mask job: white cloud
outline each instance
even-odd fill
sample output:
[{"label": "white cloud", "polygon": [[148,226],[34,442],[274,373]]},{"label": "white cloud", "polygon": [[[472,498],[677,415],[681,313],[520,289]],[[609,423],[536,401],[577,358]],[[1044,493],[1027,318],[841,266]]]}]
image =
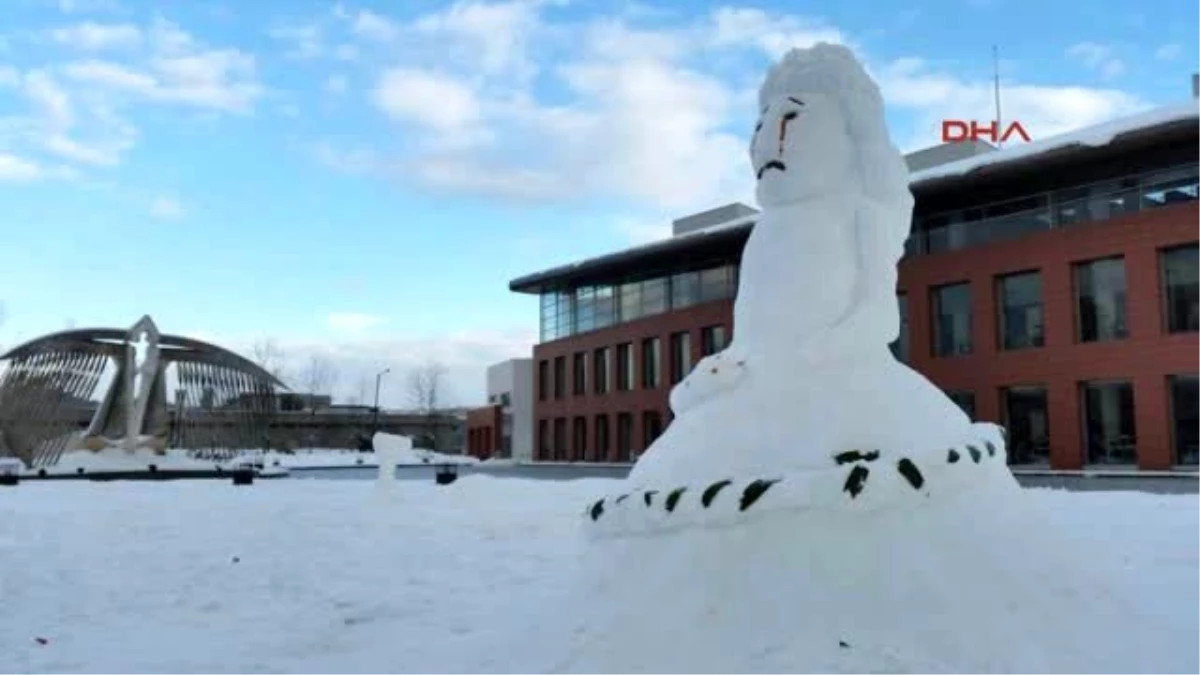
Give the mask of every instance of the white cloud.
[{"label": "white cloud", "polygon": [[[329,144],[316,149],[319,160],[342,171],[379,174],[439,191],[527,202],[598,198],[648,214],[675,213],[751,197],[753,181],[746,166],[745,126],[749,124],[757,82],[768,61],[791,48],[826,40],[855,46],[854,38],[819,17],[782,14],[750,8],[724,7],[690,20],[657,13],[644,25],[631,12],[583,22],[556,22],[538,1],[513,0],[491,3],[464,0],[404,24],[388,18],[390,28],[401,32],[369,99],[389,120],[416,127],[401,145],[404,152]],[[890,108],[901,112],[916,128],[898,127],[895,136],[907,150],[937,142],[942,118],[989,119],[992,113],[992,82],[954,76],[945,68],[909,58],[877,63],[865,49],[856,48],[884,88]],[[1141,109],[1143,101],[1117,89],[1046,86],[1031,82],[1006,81],[1003,89],[1005,118],[1018,120],[1037,138]],[[617,225],[625,235],[637,239],[662,233],[658,226],[637,227]],[[333,11],[348,27],[362,15],[340,9]],[[552,87],[534,87],[529,74],[536,73]],[[547,67],[539,73],[531,55],[536,52]]]},{"label": "white cloud", "polygon": [[135,46],[141,42],[142,34],[139,28],[130,24],[103,24],[89,21],[74,25],[51,30],[50,35],[53,40],[63,45],[83,50],[99,50]]},{"label": "white cloud", "polygon": [[458,130],[477,120],[480,114],[480,104],[470,86],[463,82],[438,73],[399,67],[384,71],[373,94],[374,103],[391,118],[400,121],[412,122],[444,131]]},{"label": "white cloud", "polygon": [[182,218],[185,212],[183,206],[176,198],[167,196],[160,196],[153,201],[150,208],[150,214],[156,218],[167,220],[176,220]]},{"label": "white cloud", "polygon": [[284,55],[290,58],[309,59],[318,58],[326,54],[327,48],[324,42],[321,28],[315,24],[277,26],[267,31],[268,36],[275,40],[288,44],[288,50]]},{"label": "white cloud", "polygon": [[1165,61],[1171,61],[1176,59],[1183,54],[1183,49],[1181,45],[1176,43],[1162,45],[1155,52],[1155,58]]},{"label": "white cloud", "polygon": [[42,167],[35,162],[10,154],[0,152],[0,183],[9,182],[30,182],[43,177],[45,173]]},{"label": "white cloud", "polygon": [[845,44],[847,40],[841,31],[818,19],[785,15],[771,14],[759,9],[722,7],[713,13],[710,37],[712,44],[723,46],[755,45],[773,59],[778,59],[791,48],[806,48],[823,41],[832,43]]},{"label": "white cloud", "polygon": [[238,49],[209,47],[175,24],[160,18],[154,20],[145,31],[147,48],[141,51],[139,58],[116,61],[91,58],[67,63],[60,70],[76,84],[73,89],[109,99],[116,96],[134,100],[185,105],[218,112],[244,113],[250,111],[264,92],[258,78],[256,59],[252,55]]},{"label": "white cloud", "polygon": [[1125,70],[1125,65],[1121,60],[1113,56],[1113,51],[1111,47],[1092,42],[1082,42],[1071,46],[1067,50],[1068,57],[1076,59],[1085,65],[1098,71],[1106,78],[1112,78],[1121,75]]},{"label": "white cloud", "polygon": [[[916,126],[912,133],[895,139],[903,151],[911,151],[940,142],[941,121],[945,119],[988,120],[995,118],[994,88],[991,82],[965,80],[936,71],[918,59],[900,59],[878,70],[876,75],[888,107],[908,110],[916,114]],[[1017,121],[1036,140],[1142,110],[1147,104],[1135,96],[1118,90],[1077,87],[1056,87],[1009,82],[1001,87],[1002,123]]]},{"label": "white cloud", "polygon": [[376,327],[386,322],[385,318],[377,315],[352,312],[335,312],[325,316],[327,325],[336,332],[356,334],[364,332]]},{"label": "white cloud", "polygon": [[356,34],[369,39],[379,41],[387,41],[395,38],[399,31],[398,27],[385,17],[367,10],[360,10],[352,22],[352,31]]}]

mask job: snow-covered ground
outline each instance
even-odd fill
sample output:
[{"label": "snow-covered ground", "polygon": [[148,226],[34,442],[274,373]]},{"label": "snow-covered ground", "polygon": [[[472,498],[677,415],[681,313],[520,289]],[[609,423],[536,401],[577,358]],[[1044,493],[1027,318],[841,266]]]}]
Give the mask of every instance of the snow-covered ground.
[{"label": "snow-covered ground", "polygon": [[[586,547],[579,520],[586,502],[620,488],[614,480],[536,481],[468,476],[448,487],[405,481],[381,489],[372,481],[268,481],[239,489],[225,482],[121,483],[28,483],[0,490],[0,672],[540,672],[553,666],[540,660],[539,620],[545,602],[565,596]],[[1180,626],[1198,628],[1198,513],[1196,496],[1161,496],[1131,493],[1073,493],[1037,490],[1025,493],[1044,502],[1086,538],[1104,542],[1120,562],[1121,576],[1111,583],[1140,593],[1146,608]],[[882,670],[921,670],[924,664],[879,663]],[[1196,641],[1176,645],[1185,660],[1196,660]],[[612,564],[638,575],[637,560],[612,560]],[[1029,626],[1030,631],[1054,630],[1054,626]]]}]

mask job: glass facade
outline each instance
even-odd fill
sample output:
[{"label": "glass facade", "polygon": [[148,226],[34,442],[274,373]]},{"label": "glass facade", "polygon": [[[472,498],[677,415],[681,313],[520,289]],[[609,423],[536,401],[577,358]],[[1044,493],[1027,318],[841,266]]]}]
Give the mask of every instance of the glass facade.
[{"label": "glass facade", "polygon": [[736,292],[737,269],[732,263],[665,276],[659,276],[613,285],[582,286],[572,291],[546,292],[541,295],[541,340],[545,342],[571,336],[702,303],[733,298]]},{"label": "glass facade", "polygon": [[1200,171],[1195,163],[1133,176],[1122,177],[999,202],[946,212],[923,214],[913,219],[913,233],[905,244],[908,255],[930,254],[990,244],[1052,229],[1077,226],[1170,205],[1197,201]]},{"label": "glass facade", "polygon": [[969,283],[958,283],[932,288],[931,295],[933,314],[933,354],[942,357],[971,354],[972,349],[971,293]]},{"label": "glass facade", "polygon": [[1082,385],[1084,404],[1085,440],[1087,461],[1092,464],[1135,464],[1137,456],[1136,447],[1136,432],[1133,387],[1131,382],[1125,381],[1088,382]]},{"label": "glass facade", "polygon": [[1042,286],[1041,273],[1035,271],[1002,276],[997,279],[1000,340],[1001,349],[1012,350],[1044,346]]},{"label": "glass facade", "polygon": [[1200,265],[1198,259],[1200,248],[1196,243],[1164,250],[1161,255],[1163,294],[1165,305],[1163,312],[1166,320],[1166,328],[1169,333],[1194,332],[1200,329]]},{"label": "glass facade", "polygon": [[1126,275],[1123,257],[1112,257],[1075,264],[1075,289],[1076,297],[1078,338],[1081,343],[1124,339],[1128,334],[1126,319]]}]

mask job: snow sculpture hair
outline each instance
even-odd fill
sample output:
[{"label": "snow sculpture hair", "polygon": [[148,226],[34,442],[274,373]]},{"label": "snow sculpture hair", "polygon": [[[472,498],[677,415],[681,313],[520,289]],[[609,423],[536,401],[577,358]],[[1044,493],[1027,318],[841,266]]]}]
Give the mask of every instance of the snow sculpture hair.
[{"label": "snow sculpture hair", "polygon": [[[858,185],[866,196],[878,202],[891,205],[898,203],[905,213],[911,214],[913,198],[908,186],[909,172],[903,156],[891,142],[886,125],[883,100],[878,87],[863,68],[851,50],[844,46],[822,42],[808,49],[793,48],[770,69],[759,93],[759,107],[764,107],[773,99],[797,93],[820,93],[837,101],[855,147],[854,161],[859,180]],[[903,232],[894,233],[902,246],[909,233],[911,218],[905,217],[902,224]]]}]

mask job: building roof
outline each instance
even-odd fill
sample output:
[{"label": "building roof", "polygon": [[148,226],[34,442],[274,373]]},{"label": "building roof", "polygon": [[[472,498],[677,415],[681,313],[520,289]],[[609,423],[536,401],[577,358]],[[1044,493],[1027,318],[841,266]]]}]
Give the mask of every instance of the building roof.
[{"label": "building roof", "polygon": [[[970,156],[910,173],[910,186],[915,194],[965,188],[980,181],[1029,172],[1048,160],[1074,155],[1117,142],[1141,140],[1172,134],[1190,128],[1196,132],[1200,116],[1197,101],[1193,99],[1036,141]],[[665,239],[551,268],[512,280],[508,286],[514,292],[535,293],[567,283],[588,283],[590,279],[601,279],[635,266],[650,268],[678,260],[679,256],[693,253],[703,257],[707,248],[712,255],[720,248],[746,241],[758,214],[751,214],[740,218],[687,232]]]}]

